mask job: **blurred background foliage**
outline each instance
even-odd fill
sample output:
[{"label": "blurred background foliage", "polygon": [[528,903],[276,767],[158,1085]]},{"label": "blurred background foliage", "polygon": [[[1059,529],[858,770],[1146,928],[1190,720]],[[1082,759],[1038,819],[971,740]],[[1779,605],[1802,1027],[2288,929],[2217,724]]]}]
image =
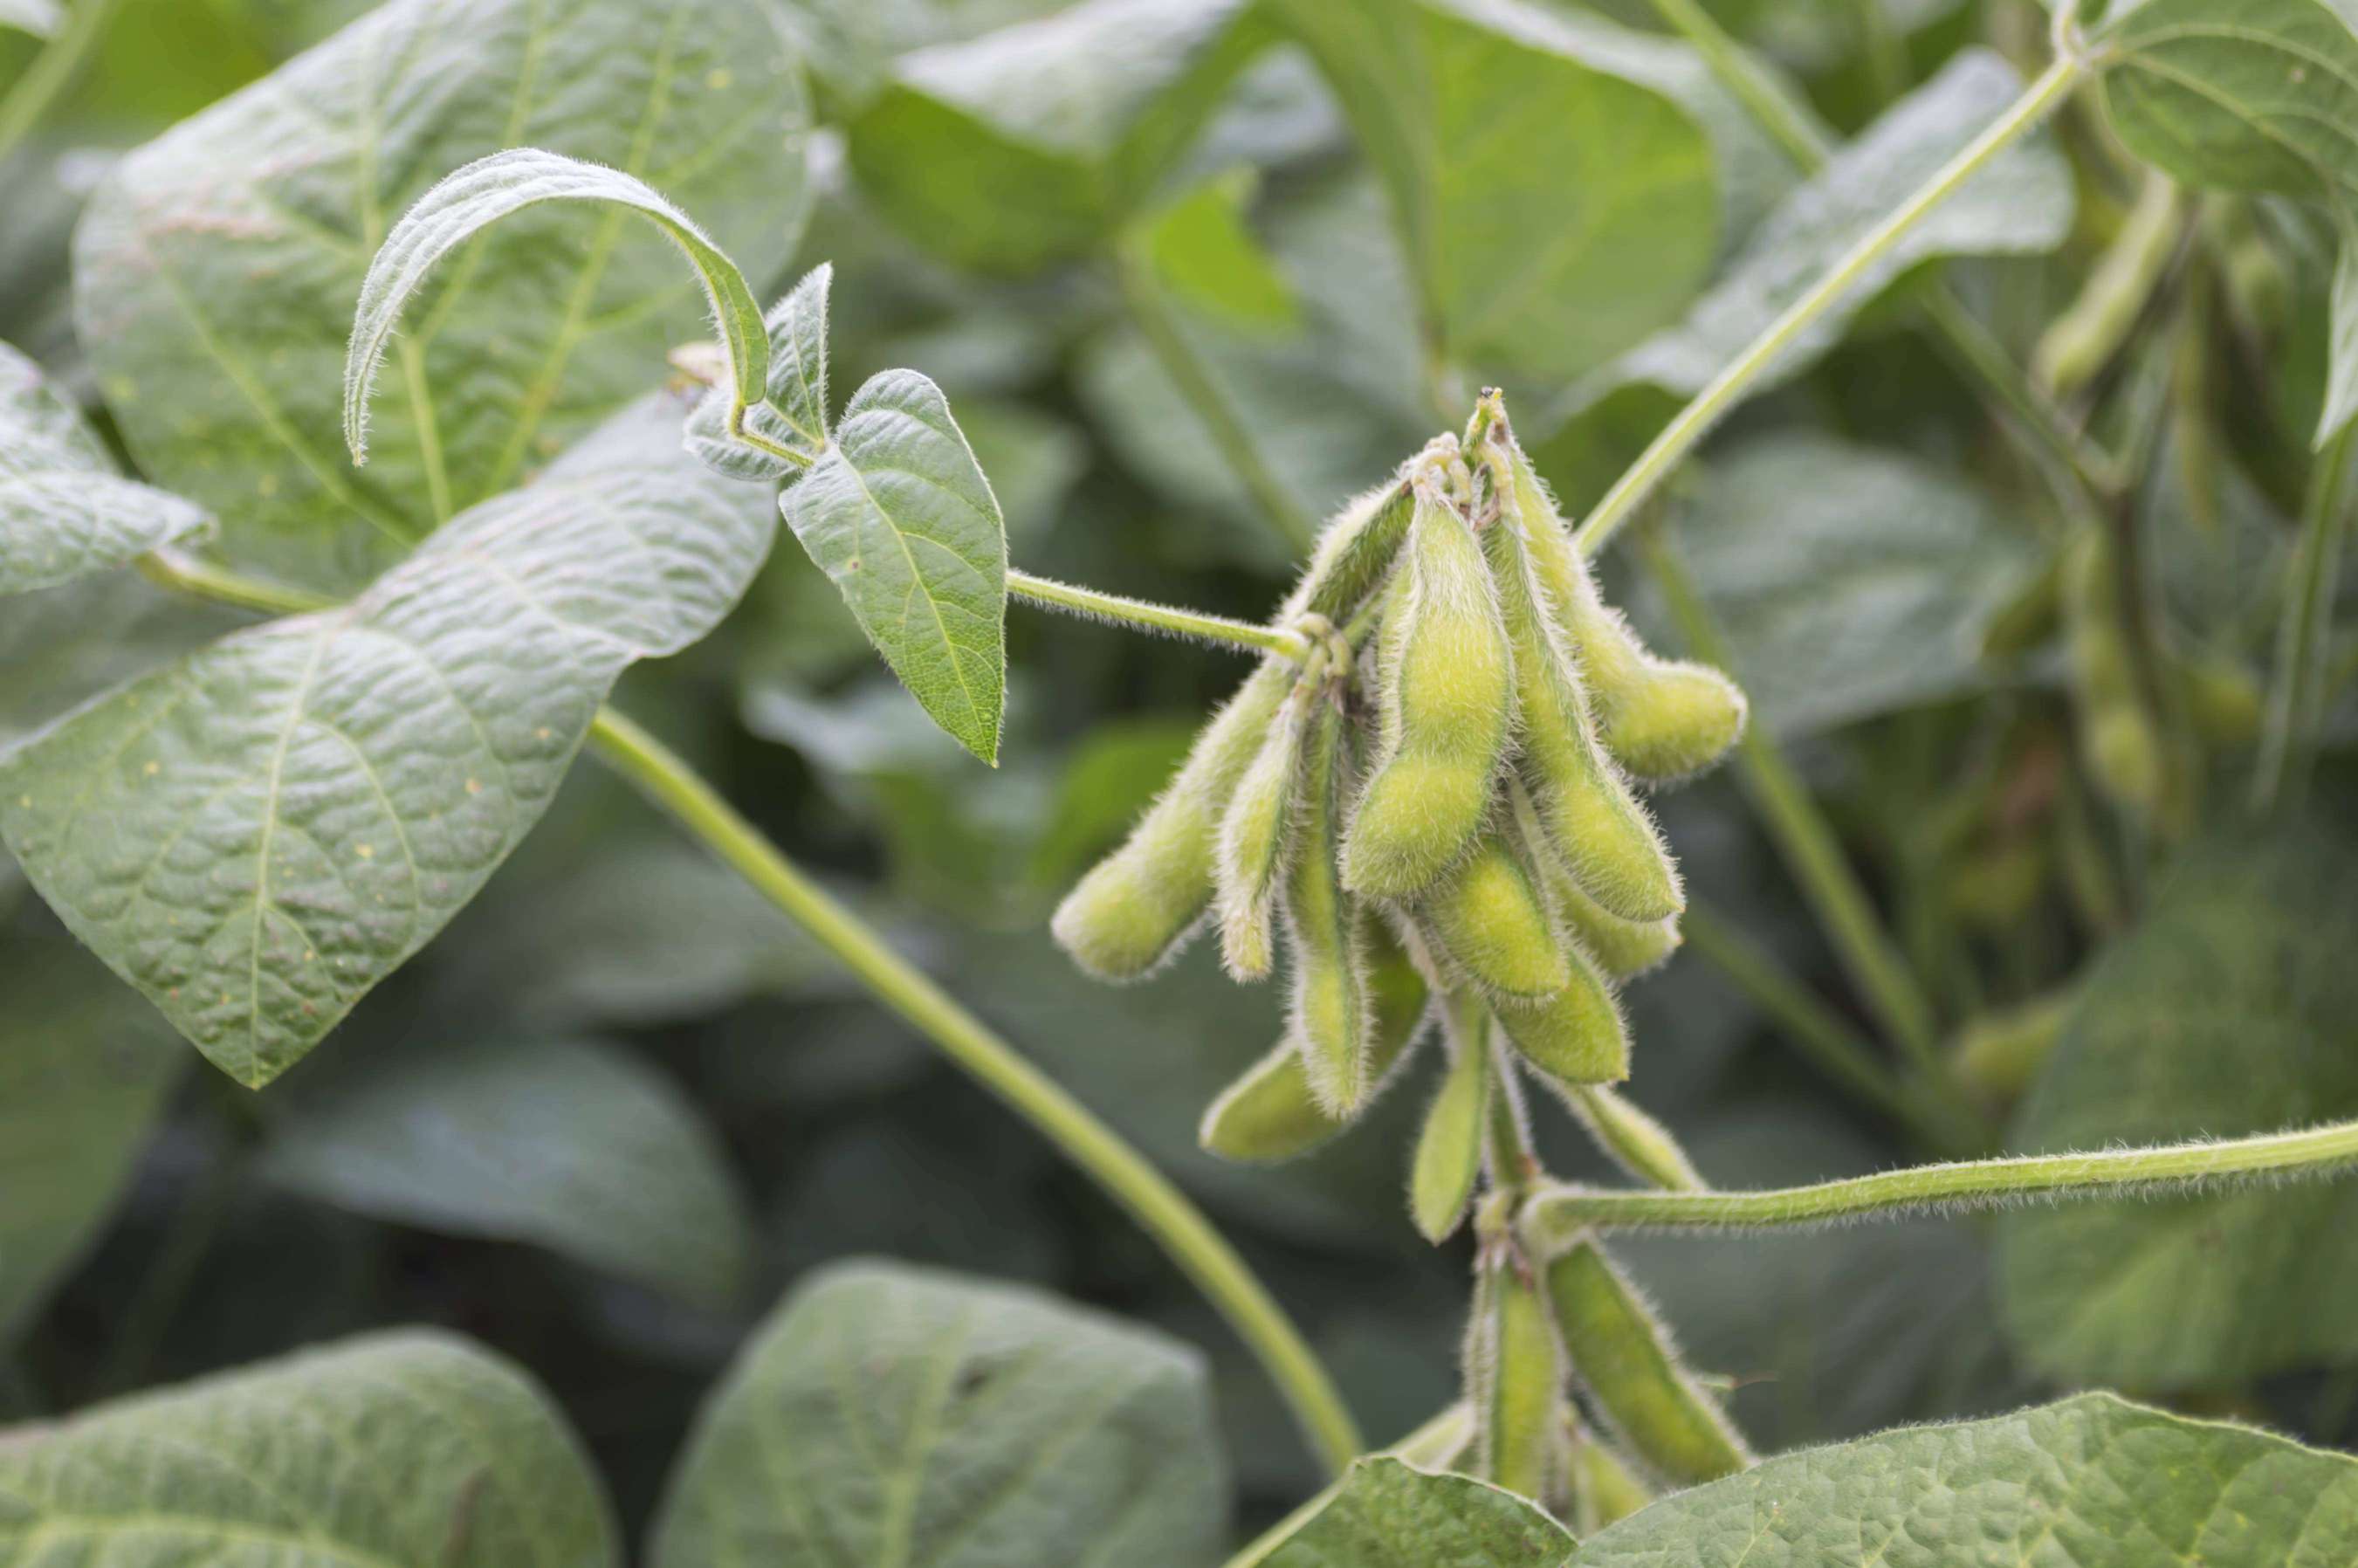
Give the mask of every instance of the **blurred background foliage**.
[{"label": "blurred background foliage", "polygon": [[[1316,1477],[1273,1396],[1206,1307],[1108,1202],[620,785],[586,767],[484,896],[280,1087],[253,1097],[210,1071],[0,870],[0,1422],[383,1324],[450,1325],[517,1358],[552,1386],[634,1520],[644,1518],[696,1400],[783,1287],[827,1259],[873,1253],[1042,1283],[1206,1346],[1249,1514],[1288,1507]],[[1059,33],[1009,30],[1058,6],[1019,0],[809,0],[788,14],[817,78],[817,200],[791,267],[836,264],[836,384],[906,363],[943,384],[998,491],[1018,564],[1065,579],[1257,619],[1281,593],[1305,529],[1501,379],[1569,509],[1592,499],[1792,269],[1813,266],[1867,173],[1907,154],[1905,125],[1814,198],[1644,3],[1422,10],[1432,58],[1524,76],[1534,102],[1575,59],[1514,41],[1554,27],[1682,110],[1647,187],[1658,223],[1498,314],[1448,256],[1412,277],[1382,163],[1351,127],[1386,84],[1318,69],[1318,0],[1255,11],[1208,53],[1156,38],[1153,6],[1101,1]],[[2277,318],[2247,319],[2201,229],[2151,334],[2119,373],[2132,390],[2198,361],[2198,394],[2173,395],[2136,512],[2165,637],[2223,693],[2190,776],[2205,798],[2170,831],[2141,832],[2087,776],[2053,606],[2060,522],[2030,467],[1911,321],[1911,273],[1745,410],[1676,483],[1660,523],[1725,632],[1739,675],[1887,917],[1998,1140],[2027,1148],[2267,1128],[2358,1112],[2347,959],[2358,930],[2335,787],[2300,826],[2255,841],[2235,827],[2266,650],[2320,382],[2328,254],[2304,217],[2269,205],[2250,213],[2293,286]],[[985,771],[929,724],[881,669],[831,585],[788,547],[719,633],[685,656],[633,673],[618,697],[948,986],[1181,1180],[1239,1240],[1383,1440],[1453,1398],[1467,1245],[1419,1246],[1400,1202],[1421,1074],[1325,1152],[1278,1171],[1225,1166],[1195,1148],[1202,1107],[1275,1035],[1277,999],[1228,985],[1201,950],[1141,989],[1097,988],[1051,947],[1046,912],[1162,784],[1206,709],[1244,673],[1233,655],[1015,611],[1005,765]],[[2009,1405],[2083,1381],[2266,1420],[2327,1444],[2358,1437],[2348,1191],[2299,1196],[1887,1226],[1757,1240],[1632,1239],[1624,1254],[1764,1451]],[[1673,1127],[1717,1185],[1834,1177],[1951,1152],[1841,1075],[1730,966],[1764,955],[1859,1041],[1879,1035],[1730,769],[1659,803],[1708,925],[1666,969],[1632,985],[1637,1100]],[[92,62],[0,168],[0,333],[89,395],[65,301],[70,226],[109,160],[331,32],[362,0],[119,0]],[[1727,0],[1709,9],[1790,77],[1839,139],[1911,92],[2002,104],[2044,21],[2007,0]],[[1949,284],[2019,361],[2136,199],[2096,118],[2075,109],[1933,236]],[[11,603],[0,623],[0,739],[233,622],[121,576]],[[1528,222],[1570,161],[1620,157],[1611,120],[1518,128],[1545,150],[1432,192],[1431,222]],[[1266,465],[1239,475],[1183,381],[1220,388]],[[1607,575],[1650,637],[1678,648],[1679,623],[1619,551]],[[1550,1124],[1547,1155],[1569,1177],[1608,1178],[1568,1124]],[[1456,324],[1466,363],[1432,363],[1418,323]],[[0,34],[0,86],[27,68],[34,40]]]}]

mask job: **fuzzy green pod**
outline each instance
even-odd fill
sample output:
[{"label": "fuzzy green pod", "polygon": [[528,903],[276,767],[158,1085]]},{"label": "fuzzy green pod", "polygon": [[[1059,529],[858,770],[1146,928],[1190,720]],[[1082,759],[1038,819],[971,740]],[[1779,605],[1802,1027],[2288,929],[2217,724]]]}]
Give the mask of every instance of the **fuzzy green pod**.
[{"label": "fuzzy green pod", "polygon": [[1310,562],[1279,612],[1279,623],[1290,624],[1308,613],[1340,622],[1383,582],[1407,535],[1413,510],[1412,489],[1404,478],[1397,477],[1348,501],[1322,531]]},{"label": "fuzzy green pod", "polygon": [[1318,704],[1305,741],[1300,824],[1302,851],[1293,857],[1284,904],[1292,962],[1290,1033],[1303,1057],[1308,1084],[1318,1103],[1332,1115],[1348,1114],[1364,1104],[1372,1086],[1372,1007],[1368,994],[1360,911],[1339,882],[1337,837],[1349,770],[1346,725],[1339,705]]},{"label": "fuzzy green pod", "polygon": [[2157,171],[2147,173],[2136,203],[2070,307],[2051,322],[2032,353],[2033,378],[2053,395],[2070,397],[2093,382],[2125,344],[2179,247],[2181,205],[2177,183]]},{"label": "fuzzy green pod", "polygon": [[1513,654],[1513,673],[1522,726],[1516,773],[1528,789],[1549,847],[1582,888],[1607,910],[1628,919],[1651,922],[1676,914],[1684,903],[1674,864],[1652,822],[1597,738],[1582,683],[1533,568],[1521,513],[1510,504],[1485,540]]},{"label": "fuzzy green pod", "polygon": [[1274,719],[1293,681],[1293,667],[1282,659],[1265,662],[1201,731],[1185,762],[1124,844],[1087,872],[1061,903],[1051,924],[1056,939],[1084,969],[1103,979],[1126,982],[1144,977],[1174,953],[1201,917],[1214,892],[1214,866],[1219,820],[1229,795]]},{"label": "fuzzy green pod", "polygon": [[2064,603],[2075,697],[2081,709],[2081,751],[2092,779],[2110,799],[2148,816],[2161,807],[2168,783],[2164,743],[2137,691],[2122,616],[2114,557],[2100,524],[2084,524],[2067,547],[2064,568]]},{"label": "fuzzy green pod", "polygon": [[1514,1047],[1532,1066],[1550,1078],[1566,1085],[1623,1082],[1629,1074],[1629,1047],[1626,1024],[1614,994],[1593,959],[1575,946],[1566,948],[1571,966],[1568,984],[1548,997],[1526,1000],[1499,998],[1494,1010],[1500,1026]]},{"label": "fuzzy green pod", "polygon": [[1216,903],[1220,920],[1222,960],[1230,975],[1240,981],[1265,979],[1271,966],[1275,909],[1293,849],[1303,740],[1314,704],[1325,694],[1325,660],[1322,650],[1303,670],[1238,782],[1221,820],[1216,863]]},{"label": "fuzzy green pod", "polygon": [[1675,1140],[1657,1119],[1612,1089],[1599,1086],[1565,1087],[1563,1098],[1601,1149],[1628,1173],[1648,1184],[1667,1190],[1700,1191],[1706,1185]]},{"label": "fuzzy green pod", "polygon": [[1487,990],[1507,997],[1539,998],[1552,994],[1572,981],[1571,966],[1562,935],[1536,884],[1534,872],[1498,830],[1483,833],[1472,852],[1453,866],[1417,907],[1433,946]]},{"label": "fuzzy green pod", "polygon": [[1410,1184],[1410,1209],[1414,1225],[1426,1240],[1437,1245],[1458,1228],[1471,1203],[1482,1168],[1486,1125],[1492,1092],[1492,1056],[1487,1039],[1487,1020],[1477,999],[1454,997],[1445,1005],[1450,1061],[1442,1083],[1425,1116],[1414,1151]]},{"label": "fuzzy green pod", "polygon": [[1559,1418],[1564,1378],[1563,1359],[1543,1285],[1512,1248],[1499,1248],[1485,1260],[1478,1275],[1466,1351],[1466,1384],[1473,1399],[1476,1420],[1475,1455],[1481,1476],[1497,1485],[1528,1498],[1541,1498],[1559,1475],[1563,1426]]},{"label": "fuzzy green pod", "polygon": [[[1350,1120],[1329,1116],[1311,1089],[1303,1053],[1289,1034],[1208,1106],[1198,1133],[1202,1147],[1223,1159],[1248,1163],[1275,1163],[1311,1152],[1346,1130]],[[1376,1015],[1375,1038],[1368,1064],[1372,1099],[1420,1041],[1432,1016],[1427,982],[1406,957],[1377,937],[1370,942],[1369,990]]]},{"label": "fuzzy green pod", "polygon": [[1952,1051],[1957,1079],[1992,1102],[2006,1103],[2023,1094],[2062,1037],[2077,996],[2071,990],[2060,990],[2002,1011],[1983,1015],[1962,1030]]},{"label": "fuzzy green pod", "polygon": [[[1542,897],[1568,941],[1587,955],[1608,980],[1616,984],[1647,972],[1666,961],[1682,945],[1683,936],[1677,915],[1652,922],[1631,922],[1611,914],[1586,895],[1552,855],[1534,852],[1531,859]],[[1544,844],[1543,833],[1528,791],[1517,781],[1510,781],[1507,794],[1513,822],[1526,847]]]},{"label": "fuzzy green pod", "polygon": [[1378,747],[1371,774],[1357,806],[1345,843],[1343,883],[1362,896],[1407,899],[1430,887],[1468,846],[1484,820],[1513,717],[1510,655],[1483,549],[1429,472],[1416,480],[1416,506],[1399,581],[1380,629]]},{"label": "fuzzy green pod", "polygon": [[1666,1329],[1636,1287],[1623,1275],[1593,1238],[1584,1236],[1547,1263],[1544,1286],[1574,1376],[1589,1390],[1596,1407],[1626,1445],[1660,1474],[1678,1484],[1698,1484],[1735,1473],[1753,1463],[1748,1449],[1725,1411],[1685,1368]]},{"label": "fuzzy green pod", "polygon": [[1574,1530],[1584,1538],[1633,1514],[1653,1500],[1653,1493],[1595,1433],[1574,1422],[1566,1444],[1568,1489]]},{"label": "fuzzy green pod", "polygon": [[1574,660],[1595,733],[1621,770],[1649,783],[1667,784],[1691,776],[1719,762],[1740,739],[1748,719],[1748,702],[1739,687],[1720,671],[1693,662],[1661,659],[1646,649],[1618,611],[1606,604],[1531,463],[1509,435],[1491,449],[1503,507],[1520,519],[1535,589]]}]

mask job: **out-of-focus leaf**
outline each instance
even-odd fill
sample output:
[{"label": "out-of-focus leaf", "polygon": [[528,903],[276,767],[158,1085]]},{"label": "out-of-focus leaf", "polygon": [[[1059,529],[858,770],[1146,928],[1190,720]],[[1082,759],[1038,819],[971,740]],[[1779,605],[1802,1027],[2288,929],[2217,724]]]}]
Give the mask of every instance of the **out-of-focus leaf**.
[{"label": "out-of-focus leaf", "polygon": [[125,563],[149,549],[206,530],[211,522],[200,508],[171,493],[124,479],[80,414],[48,385],[36,364],[11,346],[0,342],[0,598],[52,588],[92,572]]},{"label": "out-of-focus leaf", "polygon": [[119,1197],[156,1118],[187,1059],[160,1021],[114,983],[104,971],[68,944],[11,936],[0,977],[7,1008],[0,1016],[0,1346],[38,1305],[59,1273],[73,1263]]},{"label": "out-of-focus leaf", "polygon": [[356,473],[341,454],[340,370],[363,272],[394,220],[443,174],[511,145],[537,146],[650,178],[757,276],[777,269],[802,210],[805,105],[799,71],[763,7],[728,0],[686,0],[648,32],[644,12],[578,0],[397,0],[123,161],[93,200],[76,239],[77,324],[132,451],[148,475],[222,516],[224,546],[236,558],[330,590],[354,588],[447,518],[514,485],[660,376],[665,349],[696,333],[699,291],[665,241],[624,217],[545,209],[503,223],[432,283],[400,338],[374,416],[373,464]]},{"label": "out-of-focus leaf", "polygon": [[1202,722],[1200,717],[1131,719],[1100,726],[1076,745],[1065,762],[1034,858],[1035,875],[1042,883],[1061,887],[1117,844],[1176,772]]},{"label": "out-of-focus leaf", "polygon": [[1819,1568],[1859,1563],[1987,1565],[2054,1560],[2095,1568],[2223,1568],[2344,1561],[2358,1551],[2358,1462],[2253,1429],[2185,1419],[2098,1392],[1986,1421],[1887,1433],[1843,1444],[1770,1459],[1739,1475],[1661,1499],[1585,1541],[1571,1562],[1578,1568],[1648,1568],[1666,1563],[1745,1563],[1746,1568]]},{"label": "out-of-focus leaf", "polygon": [[916,50],[897,61],[892,80],[849,124],[850,163],[867,193],[892,222],[921,243],[962,265],[1016,275],[1087,253],[1106,240],[1138,206],[1208,116],[1224,87],[1270,38],[1256,8],[1238,0],[1088,0],[1058,14],[962,42]]},{"label": "out-of-focus leaf", "polygon": [[1466,1476],[1427,1473],[1393,1457],[1371,1457],[1355,1463],[1333,1498],[1260,1561],[1260,1568],[1422,1568],[1445,1563],[1454,1568],[1566,1568],[1575,1539],[1531,1501]]},{"label": "out-of-focus leaf", "polygon": [[54,34],[61,24],[63,16],[57,0],[0,0],[0,28],[9,28],[30,34],[38,38],[47,38]]},{"label": "out-of-focus leaf", "polygon": [[[1855,448],[1818,434],[1758,438],[1707,470],[1681,520],[1675,538],[1735,654],[1733,675],[1745,685],[1758,721],[1787,736],[1812,733],[1975,688],[1982,625],[2036,563],[2030,539],[1963,478],[1898,455]],[[1645,596],[1637,609],[1667,645],[1679,643],[1661,611]]]},{"label": "out-of-focus leaf", "polygon": [[961,400],[959,423],[1001,507],[1011,546],[1020,547],[1046,537],[1065,502],[1087,465],[1089,455],[1080,432],[1066,421],[1011,399],[985,397]]},{"label": "out-of-focus leaf", "polygon": [[[2349,957],[2358,941],[2358,909],[2350,897],[2358,853],[2336,829],[2309,824],[2266,838],[2228,837],[2190,852],[2135,930],[2105,955],[2079,993],[2060,1043],[2020,1114],[2014,1141],[2027,1151],[2081,1149],[2274,1130],[2358,1114],[2358,1053],[2351,1050],[2358,980]],[[2147,1389],[2227,1386],[2288,1368],[2358,1356],[2358,1321],[2340,1307],[2358,1287],[2358,1189],[2341,1184],[2008,1215],[1999,1226],[2003,1307],[2020,1354],[2050,1375]]]},{"label": "out-of-focus leaf", "polygon": [[1593,49],[1551,14],[1509,0],[1372,0],[1345,6],[1322,0],[1285,0],[1280,12],[1333,80],[1370,160],[1387,183],[1428,327],[1449,353],[1475,364],[1548,380],[1587,372],[1677,315],[1704,276],[1714,249],[1719,205],[1712,144],[1679,103]]},{"label": "out-of-focus leaf", "polygon": [[1281,335],[1300,325],[1302,311],[1290,285],[1249,228],[1246,217],[1256,182],[1250,168],[1238,168],[1198,183],[1147,217],[1134,241],[1157,283],[1177,301],[1213,320],[1247,334]]},{"label": "out-of-focus leaf", "polygon": [[764,492],[708,473],[678,449],[676,405],[659,397],[617,417],[528,488],[471,510],[350,605],[242,632],[115,692],[0,758],[0,836],[69,925],[225,1071],[252,1087],[266,1083],[314,1046],[365,992],[425,944],[471,897],[546,808],[611,683],[631,662],[692,644],[730,608],[769,546],[775,523]]},{"label": "out-of-focus leaf", "polygon": [[728,1305],[741,1289],[752,1247],[749,1208],[712,1130],[676,1087],[629,1052],[602,1043],[543,1041],[388,1051],[361,1071],[340,1076],[274,1128],[264,1168],[281,1185],[358,1213],[444,1233],[531,1242],[580,1262],[709,1304]]},{"label": "out-of-focus leaf", "polygon": [[999,503],[938,387],[917,372],[891,370],[870,379],[849,401],[828,450],[781,499],[784,514],[805,549],[832,579],[878,650],[919,703],[945,730],[987,763],[997,761],[1004,703],[1007,544]]},{"label": "out-of-focus leaf", "polygon": [[2147,0],[2103,27],[2096,41],[2105,63],[2101,90],[2113,124],[2130,149],[2189,184],[2294,195],[2320,202],[2334,212],[2342,229],[2342,258],[2334,281],[2331,374],[2317,435],[2320,445],[2358,413],[2358,171],[2349,153],[2358,135],[2358,38],[2348,11],[2321,0]]},{"label": "out-of-focus leaf", "polygon": [[[1700,390],[1865,234],[2012,102],[2023,86],[2013,68],[1993,51],[1963,50],[1934,78],[1895,105],[1772,211],[1732,265],[1676,326],[1659,333],[1572,389],[1562,414],[1575,416],[1620,386],[1640,382],[1683,399]],[[1857,312],[1910,267],[1937,256],[2036,254],[2051,250],[2068,235],[2075,205],[2070,168],[2051,140],[2035,135],[2007,148],[1913,227],[1834,307],[1789,345],[1754,388],[1755,394],[1805,369],[1840,339]]]},{"label": "out-of-focus leaf", "polygon": [[0,621],[0,752],[88,699],[207,644],[252,621],[247,613],[173,595],[134,572],[100,573],[45,590],[11,598]]},{"label": "out-of-focus leaf", "polygon": [[608,1568],[621,1562],[610,1509],[585,1453],[540,1389],[503,1360],[451,1336],[413,1332],[369,1336],[94,1410],[55,1426],[23,1429],[0,1441],[0,1539],[25,1553],[146,1568],[200,1561],[266,1561],[284,1564],[433,1563],[442,1568]]},{"label": "out-of-focus leaf", "polygon": [[1224,1531],[1224,1484],[1200,1357],[1171,1341],[1026,1291],[880,1262],[833,1267],[803,1285],[760,1333],[705,1410],[654,1529],[648,1559],[657,1568],[695,1568],[743,1557],[790,1568],[871,1562],[952,1563],[975,1568],[1079,1568],[1086,1563],[1152,1563],[1186,1568],[1217,1561]]}]

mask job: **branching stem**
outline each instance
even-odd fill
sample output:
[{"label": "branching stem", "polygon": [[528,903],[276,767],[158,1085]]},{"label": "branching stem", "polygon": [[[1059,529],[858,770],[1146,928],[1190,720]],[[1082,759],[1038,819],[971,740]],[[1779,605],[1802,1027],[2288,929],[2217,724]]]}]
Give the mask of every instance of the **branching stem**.
[{"label": "branching stem", "polygon": [[1164,605],[1062,583],[1011,568],[1006,576],[1007,591],[1015,598],[1083,617],[1252,652],[1278,654],[1299,662],[1311,653],[1312,642],[1297,632]]}]

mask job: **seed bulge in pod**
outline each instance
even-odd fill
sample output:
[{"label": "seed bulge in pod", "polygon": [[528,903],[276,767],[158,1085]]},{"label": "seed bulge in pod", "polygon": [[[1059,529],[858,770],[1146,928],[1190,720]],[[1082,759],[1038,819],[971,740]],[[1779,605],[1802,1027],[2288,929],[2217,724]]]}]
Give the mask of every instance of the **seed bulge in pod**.
[{"label": "seed bulge in pod", "polygon": [[1477,1426],[1476,1455],[1484,1477],[1518,1495],[1539,1499],[1550,1487],[1559,1468],[1563,1429],[1557,1418],[1564,1381],[1563,1361],[1542,1284],[1511,1247],[1498,1247],[1480,1265],[1467,1353],[1467,1389],[1475,1402]]},{"label": "seed bulge in pod", "polygon": [[1625,1081],[1629,1073],[1629,1048],[1626,1023],[1611,989],[1591,958],[1575,946],[1568,948],[1571,975],[1568,984],[1550,996],[1532,1000],[1498,999],[1495,1010],[1500,1026],[1522,1057],[1543,1075],[1566,1084],[1600,1084]]},{"label": "seed bulge in pod", "polygon": [[1315,707],[1307,739],[1302,785],[1301,852],[1293,856],[1284,908],[1292,964],[1291,1035],[1302,1054],[1307,1082],[1320,1107],[1337,1117],[1361,1107],[1371,1089],[1372,1016],[1361,939],[1359,908],[1339,884],[1337,832],[1348,773],[1346,726],[1339,706],[1323,702]]},{"label": "seed bulge in pod", "polygon": [[1313,704],[1325,695],[1325,657],[1323,650],[1312,657],[1239,779],[1222,817],[1216,864],[1216,905],[1220,918],[1222,959],[1231,976],[1239,980],[1263,979],[1271,968],[1274,910],[1296,836],[1293,831],[1303,741]]},{"label": "seed bulge in pod", "polygon": [[1486,1121],[1492,1088],[1487,1011],[1470,994],[1447,999],[1444,1005],[1450,1063],[1425,1117],[1413,1154],[1410,1188],[1411,1216],[1420,1233],[1437,1246],[1457,1228],[1470,1206],[1482,1167]]},{"label": "seed bulge in pod", "polygon": [[1571,981],[1571,967],[1560,932],[1533,884],[1532,873],[1498,831],[1482,834],[1473,851],[1449,870],[1418,906],[1435,946],[1485,989],[1509,997],[1536,998],[1552,993]]},{"label": "seed bulge in pod", "polygon": [[1510,659],[1497,598],[1481,546],[1431,473],[1416,480],[1416,506],[1399,580],[1383,617],[1378,682],[1379,735],[1373,771],[1352,817],[1345,849],[1343,885],[1359,895],[1405,900],[1422,892],[1465,851],[1484,820],[1513,717]]}]

